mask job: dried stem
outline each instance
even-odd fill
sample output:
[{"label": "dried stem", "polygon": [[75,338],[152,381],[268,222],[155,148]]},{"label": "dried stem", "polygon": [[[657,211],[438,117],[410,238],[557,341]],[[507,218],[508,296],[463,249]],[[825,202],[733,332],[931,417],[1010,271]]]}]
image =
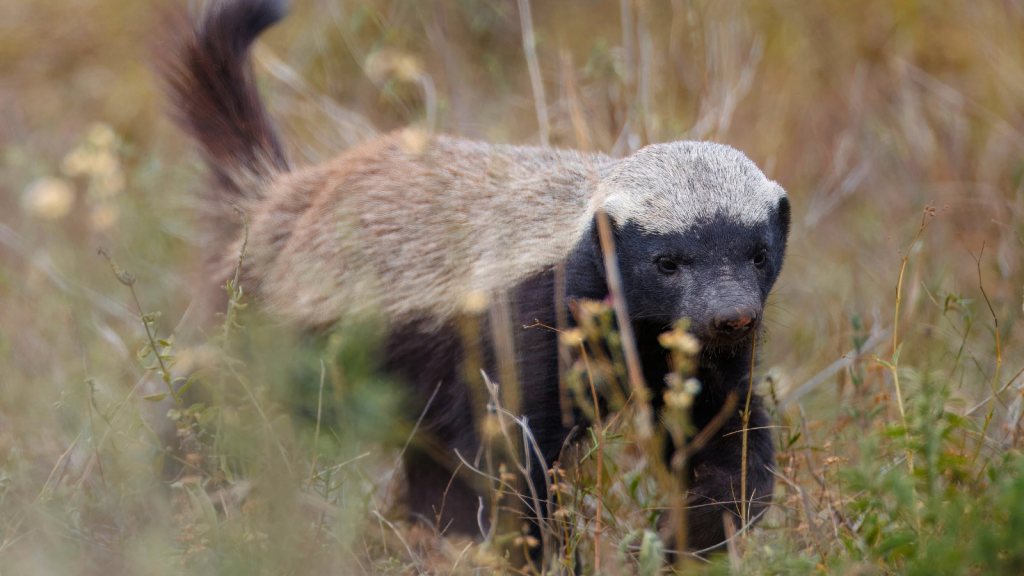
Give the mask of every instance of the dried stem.
[{"label": "dried stem", "polygon": [[239,288],[239,284],[240,273],[247,248],[249,231],[247,216],[243,210],[237,205],[233,204],[231,208],[238,213],[242,221],[243,227],[243,234],[241,247],[233,278],[228,288],[229,296],[228,306],[222,330],[222,340],[221,342],[222,350],[226,352],[228,348],[230,329],[241,298],[241,292]]},{"label": "dried stem", "polygon": [[[976,258],[971,252],[971,257],[975,261],[978,275],[979,287],[988,308],[993,319],[994,327],[997,358],[996,367],[992,382],[992,391],[989,403],[989,408],[981,436],[982,442],[987,434],[988,429],[994,414],[995,404],[998,393],[998,380],[1002,363],[999,324],[998,319],[991,304],[983,285],[980,265],[985,246],[983,241],[981,250]],[[980,452],[980,446],[974,457],[975,462]]]},{"label": "dried stem", "polygon": [[629,383],[638,408],[637,429],[640,438],[646,443],[652,439],[652,417],[648,391],[644,380],[634,335],[622,291],[610,221],[606,213],[600,210],[597,214],[597,220],[601,246],[609,291],[612,298],[626,362]]},{"label": "dried stem", "polygon": [[577,146],[580,150],[589,151],[593,149],[592,139],[582,104],[578,86],[575,77],[575,72],[571,54],[568,50],[563,48],[560,52],[564,91],[571,122],[574,130]]},{"label": "dried stem", "polygon": [[[572,428],[574,418],[572,400],[565,374],[571,364],[571,356],[568,348],[559,336],[557,339],[558,357],[559,396],[563,427]],[[556,325],[555,329],[556,335],[565,334],[568,324],[566,305],[565,263],[560,263],[555,266],[554,273],[554,289],[555,297]]]},{"label": "dried stem", "polygon": [[[898,375],[898,358],[899,354],[898,333],[899,335],[898,324],[902,294],[902,283],[910,254],[924,230],[930,222],[929,216],[934,217],[936,209],[926,204],[921,224],[911,244],[905,254],[901,254],[902,263],[897,285],[893,330],[893,353],[891,362],[887,364],[893,378],[905,438],[909,433]],[[908,449],[907,459],[909,468],[912,474],[914,468],[913,459]]]},{"label": "dried stem", "polygon": [[750,370],[747,394],[742,419],[743,426],[742,431],[741,476],[741,518],[745,523],[748,518],[748,500],[746,488],[747,480],[748,452],[748,439],[750,408],[754,379],[754,369],[756,354],[757,334],[755,331],[751,347]]},{"label": "dried stem", "polygon": [[600,541],[601,537],[602,493],[603,459],[604,451],[603,440],[605,432],[601,418],[598,398],[584,344],[580,343],[580,349],[585,365],[594,404],[595,420],[597,428],[597,454],[596,491],[597,495],[596,502],[594,550],[595,554],[594,561],[594,573],[599,575],[601,554]]},{"label": "dried stem", "polygon": [[534,97],[541,144],[548,145],[549,141],[549,125],[545,94],[536,53],[536,41],[532,21],[532,15],[529,0],[518,0],[524,47]]},{"label": "dried stem", "polygon": [[163,360],[162,353],[158,346],[154,335],[150,329],[149,320],[141,305],[135,289],[136,277],[131,273],[121,269],[106,248],[100,248],[97,252],[107,260],[116,278],[124,285],[129,288],[138,309],[151,350],[159,365],[161,378],[167,385],[169,394],[180,408],[183,401],[175,392],[170,372]]}]

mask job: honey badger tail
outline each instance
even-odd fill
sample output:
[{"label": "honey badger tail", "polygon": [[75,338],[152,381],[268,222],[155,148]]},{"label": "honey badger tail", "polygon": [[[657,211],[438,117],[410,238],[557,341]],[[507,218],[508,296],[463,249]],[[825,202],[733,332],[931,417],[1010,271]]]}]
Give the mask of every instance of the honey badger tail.
[{"label": "honey badger tail", "polygon": [[260,34],[285,16],[287,5],[286,0],[211,0],[194,21],[182,20],[172,28],[171,43],[162,47],[157,59],[157,68],[171,100],[172,115],[177,124],[199,144],[202,153],[214,176],[216,186],[210,192],[208,208],[224,217],[232,204],[259,200],[266,185],[277,174],[289,170],[289,165],[255,84],[250,57],[251,46]]}]

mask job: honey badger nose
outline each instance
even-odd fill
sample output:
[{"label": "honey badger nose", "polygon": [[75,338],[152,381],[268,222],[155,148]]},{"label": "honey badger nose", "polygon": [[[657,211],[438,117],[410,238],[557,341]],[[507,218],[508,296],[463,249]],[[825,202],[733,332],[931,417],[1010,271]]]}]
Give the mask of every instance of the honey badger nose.
[{"label": "honey badger nose", "polygon": [[724,336],[739,336],[749,331],[756,325],[758,313],[756,309],[745,307],[732,307],[720,311],[715,317],[713,322],[716,332]]}]

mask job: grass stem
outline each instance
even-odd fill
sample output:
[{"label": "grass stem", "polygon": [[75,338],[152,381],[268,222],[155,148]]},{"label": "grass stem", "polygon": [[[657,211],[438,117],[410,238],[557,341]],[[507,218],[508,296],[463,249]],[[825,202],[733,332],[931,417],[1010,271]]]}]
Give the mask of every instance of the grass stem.
[{"label": "grass stem", "polygon": [[748,501],[746,488],[747,480],[748,456],[748,439],[750,408],[754,379],[754,371],[756,355],[757,334],[755,331],[751,346],[750,372],[749,377],[748,387],[742,419],[743,426],[742,431],[741,474],[741,494],[740,498],[741,508],[741,519],[744,523],[748,521]]}]

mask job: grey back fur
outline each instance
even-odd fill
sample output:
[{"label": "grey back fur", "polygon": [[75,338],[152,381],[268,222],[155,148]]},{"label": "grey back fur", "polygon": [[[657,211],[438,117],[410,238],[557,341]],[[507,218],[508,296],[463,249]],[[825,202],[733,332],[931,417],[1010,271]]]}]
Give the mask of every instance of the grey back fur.
[{"label": "grey back fur", "polygon": [[[406,129],[369,142],[321,165],[283,174],[246,208],[251,215],[249,256],[246,269],[263,305],[282,317],[308,326],[333,323],[344,313],[373,313],[395,323],[417,317],[443,322],[460,313],[470,292],[490,294],[505,290],[563,260],[586,232],[597,210],[603,207],[618,224],[631,220],[652,233],[680,231],[700,217],[721,211],[745,223],[767,219],[784,192],[739,151],[719,144],[682,142],[649,146],[624,159],[549,148],[493,145]],[[223,258],[229,266],[238,243]]]}]

